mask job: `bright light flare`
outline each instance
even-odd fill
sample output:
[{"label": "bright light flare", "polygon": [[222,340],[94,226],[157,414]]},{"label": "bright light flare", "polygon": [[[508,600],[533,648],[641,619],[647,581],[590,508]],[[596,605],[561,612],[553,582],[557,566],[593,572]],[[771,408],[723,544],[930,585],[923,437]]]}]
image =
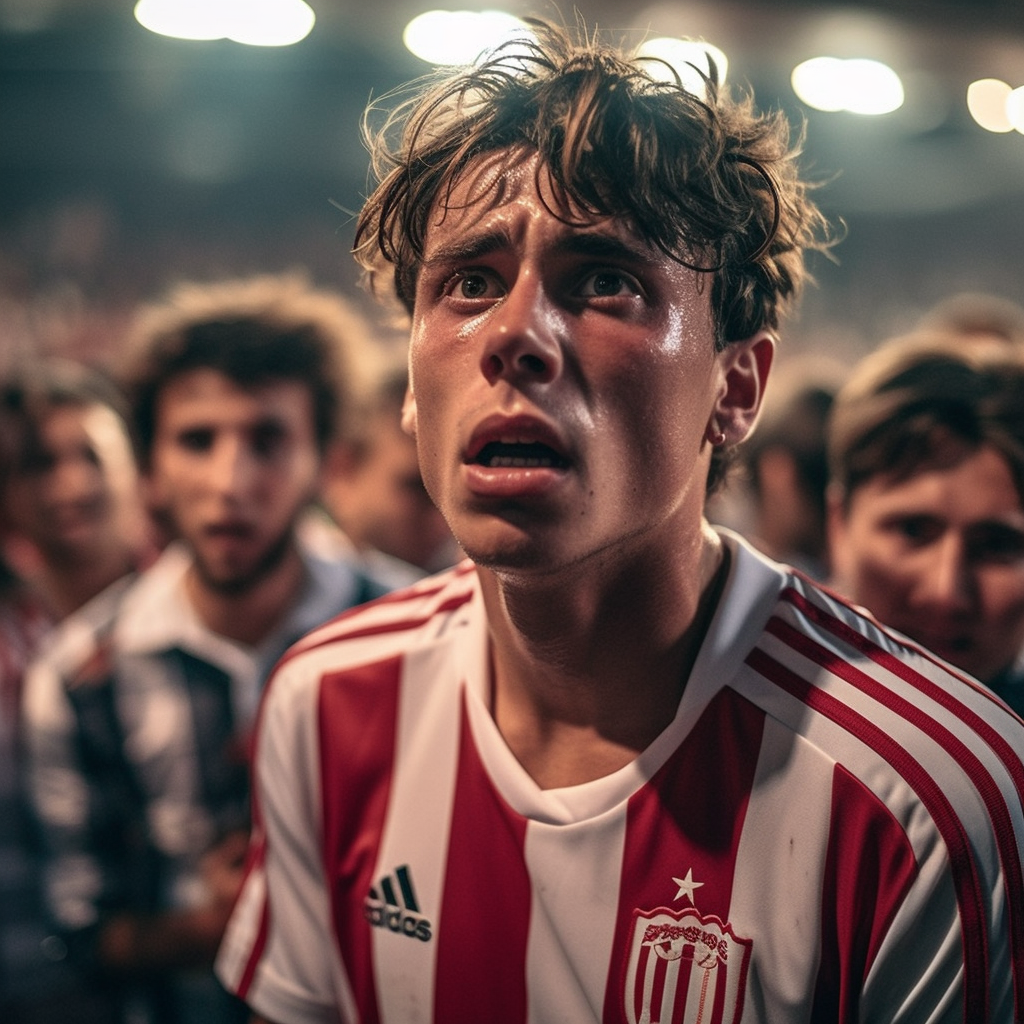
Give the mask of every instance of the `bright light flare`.
[{"label": "bright light flare", "polygon": [[1013,125],[1010,120],[1006,105],[1012,90],[1008,84],[997,79],[990,78],[973,81],[967,88],[967,105],[972,118],[985,130],[995,133],[1005,133],[1013,130]]},{"label": "bright light flare", "polygon": [[670,37],[659,37],[644,41],[637,50],[637,58],[644,58],[644,67],[654,80],[673,82],[677,74],[683,87],[692,94],[702,96],[706,95],[706,84],[699,71],[710,76],[710,61],[714,60],[719,84],[725,83],[728,67],[728,59],[721,49],[708,42]]},{"label": "bright light flare", "polygon": [[1013,128],[1018,132],[1024,134],[1024,87],[1020,87],[1011,91],[1006,100],[1005,107],[1007,116]]},{"label": "bright light flare", "polygon": [[792,71],[791,80],[794,91],[803,102],[817,109],[829,112],[845,111],[865,115],[875,116],[890,113],[902,106],[905,98],[903,85],[897,73],[881,62],[869,59],[842,59],[830,57],[816,57],[802,63]]},{"label": "bright light flare", "polygon": [[286,46],[299,42],[309,34],[315,24],[315,13],[304,0],[138,0],[134,10],[136,20],[144,27],[156,33],[177,38],[200,41],[226,39],[255,46]]},{"label": "bright light flare", "polygon": [[403,41],[408,50],[426,62],[440,66],[461,66],[474,64],[481,55],[514,38],[529,38],[531,34],[525,24],[514,16],[501,11],[487,10],[481,12],[434,10],[420,14],[408,23],[403,33]]}]

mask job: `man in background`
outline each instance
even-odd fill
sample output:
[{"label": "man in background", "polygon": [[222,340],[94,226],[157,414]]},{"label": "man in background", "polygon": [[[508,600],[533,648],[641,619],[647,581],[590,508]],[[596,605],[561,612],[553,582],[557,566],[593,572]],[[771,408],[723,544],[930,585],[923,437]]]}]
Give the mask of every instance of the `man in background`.
[{"label": "man in background", "polygon": [[350,382],[364,339],[362,322],[340,296],[317,290],[298,277],[271,277],[183,287],[141,317],[126,379],[148,499],[175,539],[151,568],[122,587],[107,591],[64,625],[49,651],[28,673],[26,704],[32,790],[49,846],[48,891],[75,961],[92,968],[95,984],[116,1002],[126,1021],[215,1024],[241,1018],[243,1008],[220,989],[209,968],[237,887],[248,823],[248,748],[260,688],[271,666],[296,638],[339,612],[384,592],[384,586],[348,561],[321,557],[304,546],[297,527],[319,491],[324,455],[348,409]]},{"label": "man in background", "polygon": [[756,431],[737,451],[737,470],[710,503],[709,517],[715,522],[734,527],[769,557],[793,566],[822,581],[828,577],[828,553],[826,531],[826,491],[828,480],[826,436],[830,408],[846,367],[834,361],[807,355],[795,357],[774,371]]},{"label": "man in background", "polygon": [[837,397],[830,429],[830,543],[835,587],[884,621],[991,687],[1019,713],[1024,712],[1024,551],[1024,348],[996,339],[965,341],[962,336],[921,332],[885,343],[859,363]]},{"label": "man in background", "polygon": [[21,694],[26,666],[48,645],[55,625],[119,580],[139,570],[156,555],[150,523],[143,506],[129,432],[126,402],[110,378],[100,369],[67,360],[41,359],[20,365],[5,378],[0,389],[0,809],[0,1019],[27,1024],[59,1024],[72,1019],[83,1024],[106,1021],[106,1006],[91,993],[66,958],[66,945],[48,911],[43,890],[39,830],[27,795]]},{"label": "man in background", "polygon": [[151,560],[155,552],[152,526],[143,506],[124,396],[104,371],[70,361],[49,359],[26,367],[3,383],[0,411],[8,456],[1,484],[0,522],[6,559],[37,594],[54,619],[64,618],[115,580]]},{"label": "man in background", "polygon": [[325,468],[321,502],[340,530],[340,542],[349,544],[351,552],[378,575],[400,586],[452,565],[459,557],[458,549],[443,518],[424,487],[414,440],[402,430],[401,417],[407,386],[406,360],[390,359],[374,369],[369,386],[357,404],[344,435],[331,446]]}]

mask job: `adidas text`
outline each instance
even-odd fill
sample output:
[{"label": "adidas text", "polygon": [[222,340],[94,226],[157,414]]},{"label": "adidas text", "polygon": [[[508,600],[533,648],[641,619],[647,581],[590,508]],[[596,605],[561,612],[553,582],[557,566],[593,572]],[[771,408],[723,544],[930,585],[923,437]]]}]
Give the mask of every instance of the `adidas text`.
[{"label": "adidas text", "polygon": [[382,928],[427,942],[432,938],[431,926],[428,920],[411,915],[398,908],[366,900],[364,904],[364,916],[372,926]]}]

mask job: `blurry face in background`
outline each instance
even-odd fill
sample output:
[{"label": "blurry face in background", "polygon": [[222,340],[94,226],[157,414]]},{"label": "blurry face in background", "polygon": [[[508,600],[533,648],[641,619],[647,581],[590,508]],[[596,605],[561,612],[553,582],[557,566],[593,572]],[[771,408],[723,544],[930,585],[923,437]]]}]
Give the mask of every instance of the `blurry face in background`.
[{"label": "blurry face in background", "polygon": [[298,517],[318,491],[321,454],[315,438],[313,399],[306,384],[285,379],[247,388],[214,370],[202,368],[180,374],[165,385],[157,402],[156,427],[150,458],[151,500],[193,551],[197,575],[207,587],[226,592],[247,592],[271,575],[294,551],[294,531]]},{"label": "blurry face in background", "polygon": [[381,413],[373,420],[365,449],[358,452],[339,446],[332,455],[323,493],[324,504],[357,548],[373,548],[426,570],[440,569],[457,559],[457,548],[446,523],[425,489],[420,472],[415,441],[402,430],[399,411]]},{"label": "blurry face in background", "polygon": [[976,450],[952,467],[927,469],[903,481],[875,476],[853,492],[845,510],[835,504],[830,511],[830,543],[837,586],[850,598],[869,609],[878,618],[986,683],[1012,664],[1024,646],[1024,511],[1007,462],[995,449],[986,446]]},{"label": "blurry face in background", "polygon": [[38,425],[38,438],[10,479],[5,497],[7,521],[13,532],[29,540],[47,561],[81,563],[120,547],[131,549],[139,545],[146,529],[134,459],[124,423],[114,411],[103,404],[54,406]]}]

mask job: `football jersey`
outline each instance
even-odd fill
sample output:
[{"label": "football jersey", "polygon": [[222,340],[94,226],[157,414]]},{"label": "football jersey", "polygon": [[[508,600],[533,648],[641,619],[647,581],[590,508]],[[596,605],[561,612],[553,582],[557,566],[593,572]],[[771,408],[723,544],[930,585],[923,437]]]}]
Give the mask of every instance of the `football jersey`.
[{"label": "football jersey", "polygon": [[302,641],[281,664],[264,698],[256,755],[255,825],[247,875],[217,963],[222,981],[271,1021],[409,1024],[584,1024],[767,1024],[771,1022],[1011,1022],[1024,1014],[1023,725],[988,691],[795,572],[765,560],[733,535],[723,534],[731,553],[729,578],[672,722],[633,762],[606,777],[562,789],[541,790],[510,753],[489,713],[488,631],[478,579],[469,563],[340,618]]}]

